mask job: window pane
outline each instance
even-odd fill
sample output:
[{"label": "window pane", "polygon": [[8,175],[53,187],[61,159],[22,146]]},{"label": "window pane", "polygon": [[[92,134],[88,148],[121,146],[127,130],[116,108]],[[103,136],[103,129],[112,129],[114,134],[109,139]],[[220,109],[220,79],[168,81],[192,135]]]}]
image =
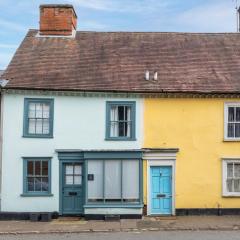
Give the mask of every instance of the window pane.
[{"label": "window pane", "polygon": [[34,179],[35,181],[35,191],[41,191],[41,179],[42,178],[38,177]]},{"label": "window pane", "polygon": [[44,103],[43,106],[43,118],[49,118],[50,108],[49,104]]},{"label": "window pane", "polygon": [[80,176],[74,176],[74,184],[79,185],[83,184],[82,183],[82,177]]},{"label": "window pane", "polygon": [[111,108],[110,117],[110,121],[118,121],[118,110],[117,106],[112,106]]},{"label": "window pane", "polygon": [[227,178],[233,178],[233,163],[228,163],[227,166]]},{"label": "window pane", "polygon": [[28,132],[30,134],[35,134],[35,119],[29,119],[29,123]]},{"label": "window pane", "polygon": [[124,137],[125,135],[124,133],[124,129],[125,125],[124,127],[125,123],[123,122],[119,122],[119,137]]},{"label": "window pane", "polygon": [[82,166],[80,165],[75,165],[74,172],[74,174],[81,175],[82,173]]},{"label": "window pane", "polygon": [[66,174],[68,175],[72,174],[73,176],[73,165],[66,165]]},{"label": "window pane", "polygon": [[105,162],[105,179],[104,177],[105,183],[105,200],[115,200],[120,201],[121,199],[121,161],[115,160],[108,160],[106,161]]},{"label": "window pane", "polygon": [[92,161],[88,161],[88,174],[93,174],[94,179],[92,180],[94,181],[88,181],[88,197],[89,201],[101,201],[103,198],[103,161],[99,160],[90,160]]},{"label": "window pane", "polygon": [[27,191],[34,191],[34,178],[32,177],[28,177],[27,180]]},{"label": "window pane", "polygon": [[240,123],[240,107],[236,107],[236,121],[239,121]]},{"label": "window pane", "polygon": [[229,138],[234,137],[234,124],[232,123],[228,123],[228,137],[231,137]]},{"label": "window pane", "polygon": [[227,182],[227,191],[229,192],[233,192],[233,180],[232,179],[228,179]]},{"label": "window pane", "polygon": [[31,118],[35,118],[35,103],[30,103],[29,106],[28,113],[28,117]]},{"label": "window pane", "polygon": [[43,128],[42,133],[45,134],[49,134],[50,130],[49,123],[49,119],[44,119],[43,122]]},{"label": "window pane", "polygon": [[138,200],[139,198],[139,161],[137,160],[124,160],[123,163],[122,183],[123,184],[122,189],[123,187],[123,199],[126,201],[131,201]]},{"label": "window pane", "polygon": [[122,106],[118,106],[118,120],[124,120],[124,108],[126,107]]},{"label": "window pane", "polygon": [[240,192],[240,180],[239,179],[235,179],[234,182],[234,192]]},{"label": "window pane", "polygon": [[66,181],[64,182],[68,185],[72,185],[73,183],[73,176],[65,176]]},{"label": "window pane", "polygon": [[118,137],[118,130],[119,132],[118,127],[118,122],[113,122],[111,123],[110,132],[110,137]]},{"label": "window pane", "polygon": [[234,166],[234,177],[236,178],[240,178],[240,164],[235,163]]},{"label": "window pane", "polygon": [[33,176],[34,174],[33,167],[34,169],[33,162],[34,161],[28,161],[27,164],[27,175],[29,176]]},{"label": "window pane", "polygon": [[42,118],[43,117],[43,113],[42,110],[43,112],[42,105],[41,103],[36,103],[36,118]]},{"label": "window pane", "polygon": [[229,107],[228,110],[228,121],[232,122],[235,121],[234,113],[234,109],[236,108],[233,107]]},{"label": "window pane", "polygon": [[41,119],[36,119],[36,134],[42,134],[43,128],[43,120]]},{"label": "window pane", "polygon": [[235,135],[236,139],[238,137],[240,137],[240,123],[236,123],[235,126]]},{"label": "window pane", "polygon": [[48,161],[42,161],[42,175],[44,176],[48,176]]},{"label": "window pane", "polygon": [[48,184],[49,186],[48,181],[48,177],[43,177],[42,180],[42,191],[48,191]]},{"label": "window pane", "polygon": [[131,122],[128,122],[127,125],[127,130],[126,135],[127,137],[131,137]]},{"label": "window pane", "polygon": [[36,176],[36,175],[40,176],[41,174],[41,162],[39,161],[34,161],[35,169],[34,175]]}]

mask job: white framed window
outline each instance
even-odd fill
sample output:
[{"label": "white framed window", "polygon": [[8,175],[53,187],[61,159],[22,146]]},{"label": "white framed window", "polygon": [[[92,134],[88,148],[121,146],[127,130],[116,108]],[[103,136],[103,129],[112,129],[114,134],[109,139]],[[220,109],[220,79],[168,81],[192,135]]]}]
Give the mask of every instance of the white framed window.
[{"label": "white framed window", "polygon": [[223,190],[223,196],[239,196],[240,198],[240,158],[238,159],[223,159],[222,162],[222,172]]},{"label": "white framed window", "polygon": [[228,141],[240,141],[240,102],[238,103],[225,103],[224,112],[224,139]]}]

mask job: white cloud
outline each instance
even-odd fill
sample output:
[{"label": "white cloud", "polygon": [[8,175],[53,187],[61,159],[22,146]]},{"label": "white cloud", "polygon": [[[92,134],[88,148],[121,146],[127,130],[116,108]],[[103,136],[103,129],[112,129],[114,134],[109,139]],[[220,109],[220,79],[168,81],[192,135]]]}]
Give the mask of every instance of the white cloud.
[{"label": "white cloud", "polygon": [[78,7],[83,7],[92,9],[97,10],[109,11],[116,12],[137,12],[154,11],[157,9],[165,7],[169,5],[169,1],[165,0],[159,1],[161,0],[130,0],[132,1],[126,0],[120,0],[122,1],[116,0],[68,0],[68,2]]},{"label": "white cloud", "polygon": [[13,53],[1,53],[0,51],[0,70],[2,70],[6,69],[6,68],[13,56]]},{"label": "white cloud", "polygon": [[181,28],[191,31],[198,32],[223,32],[236,31],[236,13],[234,7],[231,3],[231,1],[227,2],[220,1],[218,2],[214,1],[214,2],[196,7],[188,10],[177,15],[174,21],[177,26],[181,26]]},{"label": "white cloud", "polygon": [[24,32],[29,28],[25,26],[17,23],[15,22],[10,21],[2,19],[0,19],[0,26],[1,28],[10,29],[15,31]]},{"label": "white cloud", "polygon": [[0,43],[0,48],[5,49],[17,49],[18,45],[12,44],[6,44]]},{"label": "white cloud", "polygon": [[88,21],[84,20],[81,25],[80,28],[80,30],[103,30],[107,28],[108,26],[99,22],[95,21]]}]

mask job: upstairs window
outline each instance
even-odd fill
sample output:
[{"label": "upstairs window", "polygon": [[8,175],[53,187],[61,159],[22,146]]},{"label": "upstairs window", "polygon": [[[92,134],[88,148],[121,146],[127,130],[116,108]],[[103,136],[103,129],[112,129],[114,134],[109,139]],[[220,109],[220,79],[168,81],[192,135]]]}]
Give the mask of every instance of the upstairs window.
[{"label": "upstairs window", "polygon": [[26,137],[34,137],[49,138],[53,137],[53,100],[51,99],[25,99],[24,114],[24,129],[23,136]]},{"label": "upstairs window", "polygon": [[109,140],[135,140],[135,102],[107,102],[107,114],[106,139]]}]

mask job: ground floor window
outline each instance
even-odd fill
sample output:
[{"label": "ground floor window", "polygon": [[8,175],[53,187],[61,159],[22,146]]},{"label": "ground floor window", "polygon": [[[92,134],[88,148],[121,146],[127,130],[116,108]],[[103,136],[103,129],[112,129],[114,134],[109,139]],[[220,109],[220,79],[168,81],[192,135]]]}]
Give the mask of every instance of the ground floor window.
[{"label": "ground floor window", "polygon": [[235,160],[231,159],[224,159],[223,164],[223,195],[231,196],[232,195],[239,195],[240,197],[240,159]]},{"label": "ground floor window", "polygon": [[24,179],[23,184],[23,193],[26,194],[49,194],[51,190],[50,179],[50,173],[51,175],[50,168],[50,159],[48,158],[24,158],[23,161],[23,165],[24,169],[23,178]]},{"label": "ground floor window", "polygon": [[102,202],[109,203],[138,203],[140,200],[140,160],[122,160],[88,160],[88,202],[93,203],[98,203]]}]

